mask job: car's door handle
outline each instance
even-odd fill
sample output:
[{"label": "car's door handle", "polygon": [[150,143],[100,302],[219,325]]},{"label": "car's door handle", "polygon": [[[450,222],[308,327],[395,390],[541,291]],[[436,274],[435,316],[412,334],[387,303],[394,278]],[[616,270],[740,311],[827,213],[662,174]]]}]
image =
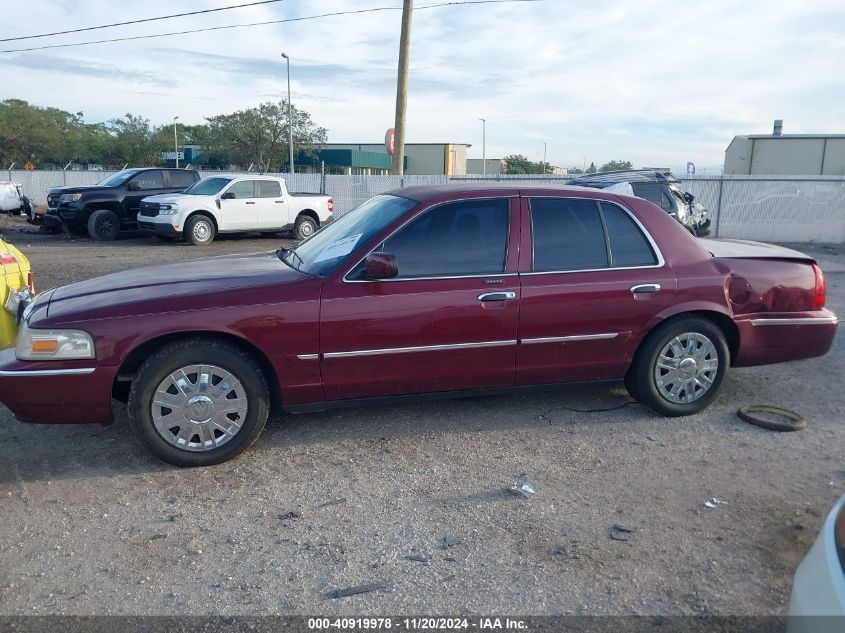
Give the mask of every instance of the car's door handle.
[{"label": "car's door handle", "polygon": [[284,200],[276,200],[275,203],[278,204],[284,204]]},{"label": "car's door handle", "polygon": [[256,204],[255,201],[245,201],[245,204],[252,205]]},{"label": "car's door handle", "polygon": [[638,294],[653,293],[659,292],[661,288],[660,284],[651,283],[649,284],[644,284],[636,285],[630,288],[630,292],[634,294]]},{"label": "car's door handle", "polygon": [[500,291],[494,292],[484,293],[478,296],[478,300],[483,302],[492,301],[500,301],[511,300],[516,298],[516,293],[511,291]]}]

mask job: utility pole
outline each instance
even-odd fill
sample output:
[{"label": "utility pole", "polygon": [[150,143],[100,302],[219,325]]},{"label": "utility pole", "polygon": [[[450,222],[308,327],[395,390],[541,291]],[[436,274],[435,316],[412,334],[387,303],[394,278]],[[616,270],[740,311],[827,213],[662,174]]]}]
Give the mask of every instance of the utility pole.
[{"label": "utility pole", "polygon": [[392,171],[394,175],[404,175],[404,165],[405,129],[407,103],[407,94],[410,46],[413,4],[413,0],[403,0],[403,8],[401,28],[397,83],[393,164]]},{"label": "utility pole", "polygon": [[174,124],[174,135],[175,155],[174,153],[175,161],[175,166],[178,170],[179,166],[178,149],[177,124],[176,122],[179,118],[179,116],[175,116],[173,120]]},{"label": "utility pole", "polygon": [[286,53],[282,52],[281,55],[287,62],[287,78],[288,106],[289,147],[289,172],[292,177],[294,173],[294,163],[293,140],[293,125],[291,100],[290,77],[290,58]]},{"label": "utility pole", "polygon": [[480,118],[479,120],[483,123],[482,128],[483,132],[482,141],[482,175],[486,175],[486,119]]},{"label": "utility pole", "polygon": [[545,175],[547,173],[546,162],[547,148],[547,144],[544,140],[543,145],[544,145],[543,160],[542,166],[543,172],[541,172]]}]

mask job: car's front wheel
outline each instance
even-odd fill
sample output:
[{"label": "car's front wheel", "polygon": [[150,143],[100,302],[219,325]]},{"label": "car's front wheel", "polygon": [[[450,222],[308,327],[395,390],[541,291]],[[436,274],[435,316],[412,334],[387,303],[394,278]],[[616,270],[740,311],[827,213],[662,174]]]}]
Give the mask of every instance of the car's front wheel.
[{"label": "car's front wheel", "polygon": [[625,381],[632,396],[656,412],[666,416],[680,416],[698,413],[710,405],[717,396],[730,365],[730,352],[724,335],[718,326],[709,320],[698,317],[683,317],[669,321],[649,334],[638,350]]},{"label": "car's front wheel", "polygon": [[238,347],[220,341],[205,339],[191,339],[165,346],[148,358],[138,371],[130,389],[128,409],[131,426],[138,440],[159,459],[177,466],[205,466],[223,462],[236,456],[253,444],[263,430],[268,416],[270,401],[268,386],[264,375],[253,358]]},{"label": "car's front wheel", "polygon": [[194,245],[208,245],[214,240],[216,232],[215,226],[212,220],[208,217],[204,215],[195,215],[189,219],[185,226],[184,233],[185,239]]},{"label": "car's front wheel", "polygon": [[98,241],[113,241],[118,237],[120,229],[119,217],[113,211],[105,209],[100,209],[94,211],[90,216],[87,225],[89,235],[94,239]]}]

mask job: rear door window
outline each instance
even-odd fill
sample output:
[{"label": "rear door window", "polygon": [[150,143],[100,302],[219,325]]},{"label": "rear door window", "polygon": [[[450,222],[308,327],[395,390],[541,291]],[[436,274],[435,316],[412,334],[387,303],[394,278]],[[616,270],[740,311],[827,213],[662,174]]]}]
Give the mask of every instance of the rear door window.
[{"label": "rear door window", "polygon": [[530,202],[533,242],[533,270],[539,272],[597,269],[608,267],[609,263],[606,241],[598,206],[594,200],[584,199],[549,198],[532,198]]},{"label": "rear door window", "polygon": [[645,236],[628,213],[616,205],[602,202],[601,207],[607,232],[613,267],[626,267],[647,266],[657,264],[657,258],[651,246]]},{"label": "rear door window", "polygon": [[171,187],[178,189],[184,189],[194,184],[195,180],[193,173],[184,171],[169,171]]},{"label": "rear door window", "polygon": [[280,183],[276,181],[266,180],[258,180],[258,196],[262,198],[277,198],[281,196],[281,190]]},{"label": "rear door window", "polygon": [[504,269],[509,227],[509,198],[459,201],[434,207],[408,224],[386,241],[382,250],[397,257],[398,278],[476,275],[501,273]]}]

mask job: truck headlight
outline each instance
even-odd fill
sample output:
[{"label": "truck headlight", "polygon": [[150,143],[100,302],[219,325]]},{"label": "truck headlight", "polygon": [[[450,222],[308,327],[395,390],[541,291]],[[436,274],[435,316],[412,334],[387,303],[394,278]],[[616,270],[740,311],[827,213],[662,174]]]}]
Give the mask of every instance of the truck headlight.
[{"label": "truck headlight", "polygon": [[167,204],[159,204],[159,215],[173,215],[178,213],[178,209],[175,205]]},{"label": "truck headlight", "polygon": [[91,359],[95,358],[95,351],[93,339],[87,332],[76,330],[31,329],[25,321],[21,326],[16,340],[16,359],[21,360],[52,360]]},{"label": "truck headlight", "polygon": [[62,194],[59,198],[59,202],[73,202],[77,201],[81,199],[82,195],[80,192],[75,194]]}]

